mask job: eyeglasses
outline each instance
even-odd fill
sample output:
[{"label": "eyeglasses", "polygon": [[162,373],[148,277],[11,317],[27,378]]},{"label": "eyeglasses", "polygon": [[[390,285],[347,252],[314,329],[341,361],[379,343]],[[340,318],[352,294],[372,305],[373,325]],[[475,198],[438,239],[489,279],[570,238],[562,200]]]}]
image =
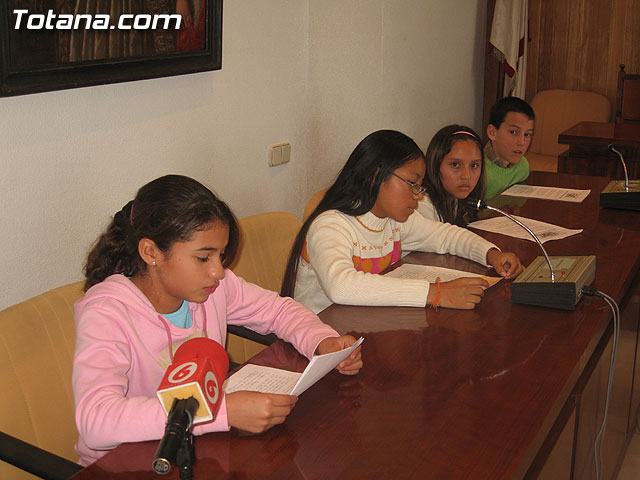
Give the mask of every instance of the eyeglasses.
[{"label": "eyeglasses", "polygon": [[417,196],[426,194],[426,188],[418,184],[405,179],[401,177],[394,173],[390,173],[394,176],[398,178],[409,185],[411,190],[412,194]]}]

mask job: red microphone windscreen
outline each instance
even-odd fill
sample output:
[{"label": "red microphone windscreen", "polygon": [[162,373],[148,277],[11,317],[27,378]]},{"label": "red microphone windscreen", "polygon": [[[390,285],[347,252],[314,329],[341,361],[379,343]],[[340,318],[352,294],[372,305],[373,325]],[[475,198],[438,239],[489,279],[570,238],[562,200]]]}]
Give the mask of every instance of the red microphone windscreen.
[{"label": "red microphone windscreen", "polygon": [[191,339],[183,343],[175,352],[173,362],[168,368],[157,390],[157,395],[166,413],[170,411],[174,399],[196,398],[199,406],[193,422],[198,423],[211,420],[219,405],[222,393],[222,383],[226,377],[229,365],[228,355],[220,344],[208,338],[200,337]]}]

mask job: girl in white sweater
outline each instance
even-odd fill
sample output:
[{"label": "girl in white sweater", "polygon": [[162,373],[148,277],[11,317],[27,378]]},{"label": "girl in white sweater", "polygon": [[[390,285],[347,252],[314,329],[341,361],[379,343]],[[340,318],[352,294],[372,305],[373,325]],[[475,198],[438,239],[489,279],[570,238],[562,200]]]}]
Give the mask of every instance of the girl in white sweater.
[{"label": "girl in white sweater", "polygon": [[[402,133],[390,130],[381,130],[368,135],[354,150],[334,183],[327,191],[323,199],[303,225],[293,246],[284,279],[281,294],[295,298],[315,312],[319,312],[331,304],[405,306],[425,307],[437,298],[437,291],[425,280],[407,280],[377,275],[400,259],[402,249],[454,254],[494,267],[497,273],[507,278],[513,278],[523,270],[515,254],[502,252],[491,243],[463,228],[426,219],[415,210],[425,191],[422,185],[426,167],[423,154],[414,141]],[[488,283],[480,278],[461,278],[439,284],[446,293],[438,297],[438,306],[471,310],[481,299]]]}]

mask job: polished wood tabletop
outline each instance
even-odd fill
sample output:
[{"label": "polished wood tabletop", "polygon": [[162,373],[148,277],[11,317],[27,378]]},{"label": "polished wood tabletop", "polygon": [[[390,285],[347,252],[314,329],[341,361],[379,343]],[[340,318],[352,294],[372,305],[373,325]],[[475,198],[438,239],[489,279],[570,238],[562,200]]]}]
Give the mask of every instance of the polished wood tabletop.
[{"label": "polished wood tabletop", "polygon": [[604,123],[583,121],[560,133],[558,137],[558,143],[566,144],[570,147],[558,157],[558,172],[603,176],[619,179],[623,179],[624,171],[618,156],[607,148],[612,144],[622,155],[626,162],[629,178],[634,179],[640,177],[640,124],[619,123]]},{"label": "polished wood tabletop", "polygon": [[607,123],[584,121],[576,124],[563,132],[559,134],[559,143],[571,143],[569,141],[580,140],[586,143],[598,144],[609,143],[613,143],[619,146],[627,146],[640,147],[640,124],[618,123]]},{"label": "polished wood tabletop", "polygon": [[[591,297],[582,298],[574,312],[518,305],[510,302],[511,283],[503,280],[488,290],[477,308],[467,311],[428,308],[331,306],[319,316],[340,332],[364,337],[363,352],[364,366],[359,375],[350,378],[333,371],[304,393],[285,423],[257,436],[235,431],[209,434],[196,438],[195,478],[288,478],[295,479],[406,478],[443,479],[447,478],[502,479],[525,477],[608,327],[612,316],[601,300]],[[640,213],[600,209],[597,196],[609,179],[533,172],[528,183],[592,189],[591,193],[582,204],[501,196],[493,203],[511,213],[585,231],[578,235],[544,244],[550,255],[597,255],[596,287],[622,302],[640,267]],[[74,479],[157,478],[150,468],[158,441],[122,445],[77,475]],[[279,340],[250,361],[255,363],[302,372],[307,362],[289,345]],[[451,255],[412,253],[403,262],[437,265],[491,275],[496,273],[480,265]],[[502,248],[516,252],[526,266],[540,253],[535,243],[494,234],[481,233]],[[175,468],[166,478],[178,479]]]}]

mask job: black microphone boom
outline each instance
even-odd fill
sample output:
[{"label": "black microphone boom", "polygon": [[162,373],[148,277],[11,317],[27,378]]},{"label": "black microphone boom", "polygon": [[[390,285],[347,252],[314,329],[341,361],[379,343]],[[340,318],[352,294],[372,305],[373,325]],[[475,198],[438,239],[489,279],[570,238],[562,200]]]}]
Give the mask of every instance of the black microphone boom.
[{"label": "black microphone boom", "polygon": [[175,398],[167,419],[164,435],[157,449],[152,465],[155,472],[161,474],[167,474],[175,462],[178,451],[182,446],[186,436],[190,436],[190,429],[192,421],[199,406],[199,403],[193,396],[186,399],[179,399]]},{"label": "black microphone boom", "polygon": [[[574,310],[576,305],[582,296],[582,288],[592,283],[595,277],[595,256],[558,256],[550,257],[534,232],[516,218],[501,210],[487,205],[482,200],[466,199],[462,202],[462,207],[476,209],[488,209],[497,212],[513,221],[525,229],[538,244],[545,257],[538,257],[513,281],[511,299],[516,303],[540,306],[570,310]],[[555,271],[560,270],[560,277],[556,278]]]}]

